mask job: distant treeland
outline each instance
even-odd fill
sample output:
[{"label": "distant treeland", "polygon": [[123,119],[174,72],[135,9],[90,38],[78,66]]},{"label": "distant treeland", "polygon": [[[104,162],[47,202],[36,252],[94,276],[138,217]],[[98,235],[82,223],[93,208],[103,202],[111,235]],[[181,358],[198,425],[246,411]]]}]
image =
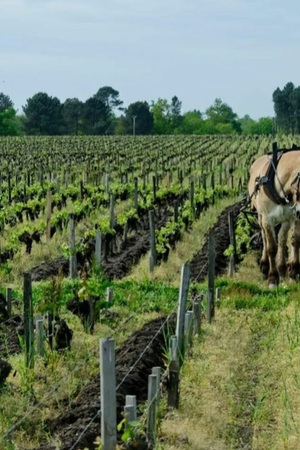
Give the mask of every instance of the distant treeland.
[{"label": "distant treeland", "polygon": [[[291,149],[277,150],[277,145],[273,143],[273,154],[259,157],[251,166],[248,190],[250,196],[252,209],[256,210],[263,240],[263,249],[260,264],[261,271],[268,279],[269,287],[277,286],[281,277],[288,275],[295,280],[299,276],[300,216],[300,148],[295,146]],[[288,253],[286,248],[290,242]]]}]

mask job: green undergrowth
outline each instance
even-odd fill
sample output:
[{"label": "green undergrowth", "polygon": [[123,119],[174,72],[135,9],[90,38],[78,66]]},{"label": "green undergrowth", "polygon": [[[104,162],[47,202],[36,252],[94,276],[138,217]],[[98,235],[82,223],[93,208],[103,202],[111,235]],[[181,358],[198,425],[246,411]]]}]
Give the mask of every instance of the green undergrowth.
[{"label": "green undergrowth", "polygon": [[[93,275],[86,279],[76,280],[64,279],[60,281],[58,276],[50,281],[46,281],[34,284],[33,289],[33,303],[36,309],[44,313],[49,307],[54,306],[61,310],[77,293],[80,301],[83,301],[91,296],[95,299],[97,308],[100,309],[111,305],[107,301],[107,289],[112,287],[113,295],[113,299],[111,306],[126,307],[133,311],[141,310],[145,310],[149,312],[168,312],[175,306],[178,299],[178,288],[165,283],[146,280],[138,282],[131,280],[112,282],[96,275]],[[55,278],[59,280],[55,284]]]},{"label": "green undergrowth", "polygon": [[231,307],[237,309],[245,309],[258,308],[263,311],[281,309],[287,307],[289,303],[298,297],[300,293],[300,288],[298,284],[282,284],[277,287],[278,288],[272,289],[249,282],[239,281],[232,281],[223,277],[216,284],[216,286],[220,287],[222,292],[222,306]]}]

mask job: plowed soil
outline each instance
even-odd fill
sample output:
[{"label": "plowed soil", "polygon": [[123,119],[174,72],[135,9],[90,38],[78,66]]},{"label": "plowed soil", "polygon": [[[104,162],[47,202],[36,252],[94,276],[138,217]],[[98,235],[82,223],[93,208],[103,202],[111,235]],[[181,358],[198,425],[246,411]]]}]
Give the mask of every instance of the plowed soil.
[{"label": "plowed soil", "polygon": [[[166,318],[160,318],[149,323],[132,335],[116,353],[116,368],[117,386],[122,382],[117,391],[117,409],[118,421],[122,420],[125,395],[136,395],[138,403],[145,402],[147,395],[148,376],[154,366],[164,367],[165,362],[161,351],[165,344],[164,322]],[[100,416],[96,414],[100,411],[100,401],[99,397],[100,387],[99,375],[89,381],[73,403],[63,414],[45,423],[45,430],[49,436],[54,436],[61,442],[59,450],[67,450],[71,448],[75,450],[86,448],[91,450],[95,448],[94,442],[96,437],[100,435]],[[108,278],[121,278],[127,274],[129,269],[149,248],[149,230],[145,228],[144,232],[137,233],[134,242],[128,240],[128,248],[123,250],[122,254],[117,254],[109,257],[104,267],[104,272]],[[214,228],[216,240],[216,260],[215,271],[217,275],[226,272],[228,260],[224,255],[224,251],[229,245],[228,222],[228,212],[231,208],[236,219],[243,204],[239,203],[234,206],[225,210],[221,215]],[[191,281],[203,281],[207,275],[207,243],[196,255],[191,262]],[[58,265],[45,268],[40,267],[33,270],[33,279],[39,279],[53,275],[60,267],[68,267],[68,261],[59,260]],[[167,219],[169,213],[166,207],[157,219],[158,226],[162,226]],[[55,450],[57,447],[45,442],[38,450]],[[176,317],[172,317],[169,321],[168,328],[170,334],[170,326],[174,329]]]},{"label": "plowed soil", "polygon": [[[139,260],[150,249],[149,230],[149,223],[147,215],[140,219],[138,226],[135,232],[130,235],[126,241],[122,243],[119,249],[111,252],[107,258],[102,261],[102,268],[105,278],[110,280],[123,278]],[[69,269],[69,260],[65,258],[61,257],[54,261],[45,263],[33,268],[31,271],[33,281],[43,280],[56,275],[61,272],[67,277]],[[167,206],[161,206],[155,209],[155,227],[159,229],[164,226],[172,214]],[[83,267],[87,260],[92,259],[95,245],[93,239],[86,244],[86,251],[84,255],[77,255],[79,270]]]},{"label": "plowed soil", "polygon": [[[137,395],[137,403],[146,402],[147,396],[148,376],[154,366],[164,367],[165,363],[161,350],[165,345],[165,334],[167,325],[168,331],[175,330],[175,317],[173,316],[166,322],[166,318],[160,318],[148,323],[140,330],[135,332],[116,353],[116,383],[118,387],[117,392],[117,418],[118,424],[122,419],[122,415],[126,395]],[[95,449],[94,440],[100,433],[100,416],[96,416],[100,409],[100,378],[97,376],[88,382],[70,408],[58,417],[48,421],[44,426],[47,432],[61,441],[60,450],[69,450],[78,441],[73,449]],[[44,444],[38,450],[54,450],[58,447],[48,444]],[[86,431],[80,436],[86,427]]]},{"label": "plowed soil", "polygon": [[[161,351],[165,344],[162,326],[164,318],[153,321],[147,324],[140,330],[134,333],[117,352],[116,361],[117,386],[123,378],[125,374],[129,373],[117,392],[117,409],[118,421],[122,419],[125,395],[136,395],[138,403],[146,401],[147,395],[147,382],[148,376],[151,372],[152,367],[157,366],[164,367],[164,361]],[[100,432],[100,417],[96,415],[100,409],[99,393],[100,389],[100,381],[98,376],[89,382],[81,392],[71,408],[58,417],[48,422],[45,426],[47,431],[50,435],[58,437],[61,442],[60,450],[69,450],[78,441],[74,448],[75,450],[85,448],[93,450],[95,447],[93,443]],[[224,251],[229,245],[228,222],[228,212],[231,208],[235,219],[239,213],[242,204],[238,203],[233,207],[227,208],[221,215],[214,228],[216,240],[216,275],[226,272],[228,260],[224,255]],[[201,251],[197,253],[191,263],[192,281],[203,281],[207,275],[207,244],[205,244]],[[127,268],[124,262],[113,272],[119,276],[127,274]],[[45,444],[37,450],[54,450],[55,446]],[[174,328],[176,318],[172,317],[171,323]],[[126,261],[125,255],[121,261]],[[147,351],[143,353],[148,345]],[[144,236],[141,240],[146,240]]]}]

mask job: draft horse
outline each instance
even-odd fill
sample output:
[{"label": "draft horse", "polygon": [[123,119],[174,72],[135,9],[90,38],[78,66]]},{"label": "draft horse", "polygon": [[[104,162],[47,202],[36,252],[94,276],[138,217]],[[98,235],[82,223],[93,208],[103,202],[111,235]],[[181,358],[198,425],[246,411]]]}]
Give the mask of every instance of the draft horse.
[{"label": "draft horse", "polygon": [[[273,148],[273,153],[259,157],[251,166],[248,190],[251,202],[251,208],[257,212],[258,220],[262,233],[263,249],[260,264],[261,271],[268,280],[269,287],[277,286],[281,277],[288,275],[295,280],[299,275],[300,268],[299,257],[300,235],[300,148],[295,146],[291,149],[278,150],[275,142]],[[289,252],[287,256],[288,243],[289,245]]]}]

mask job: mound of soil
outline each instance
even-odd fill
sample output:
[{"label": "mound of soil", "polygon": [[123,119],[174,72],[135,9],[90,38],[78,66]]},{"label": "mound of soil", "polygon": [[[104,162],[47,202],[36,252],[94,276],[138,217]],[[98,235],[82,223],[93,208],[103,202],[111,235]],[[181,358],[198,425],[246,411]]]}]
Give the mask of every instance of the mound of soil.
[{"label": "mound of soil", "polygon": [[216,224],[208,232],[205,238],[205,243],[201,251],[194,255],[190,265],[191,267],[191,282],[201,282],[205,280],[208,274],[208,240],[209,234],[213,231],[215,235],[215,274],[220,275],[225,274],[228,266],[229,258],[224,255],[224,251],[229,247],[230,243],[229,233],[228,216],[229,211],[231,210],[235,221],[240,212],[241,208],[244,204],[244,200],[232,206],[226,208],[221,214]]},{"label": "mound of soil", "polygon": [[69,267],[69,260],[63,257],[60,257],[52,261],[43,262],[31,270],[32,281],[38,281],[50,278],[57,275],[61,273],[66,276],[68,275]]},{"label": "mound of soil", "polygon": [[22,351],[20,343],[20,339],[19,336],[24,336],[24,326],[22,320],[20,316],[16,316],[9,319],[4,322],[0,323],[0,356],[4,357],[21,352]]},{"label": "mound of soil", "polygon": [[[119,251],[115,251],[102,261],[102,267],[105,278],[110,280],[123,278],[139,260],[150,249],[149,226],[148,216],[146,214],[140,221],[137,229],[126,241],[121,244]],[[32,281],[38,281],[43,280],[62,273],[66,277],[69,272],[69,260],[65,258],[61,257],[51,262],[45,262],[31,269]],[[163,205],[155,210],[155,225],[158,230],[164,226],[172,214],[167,205]],[[86,243],[86,250],[84,255],[80,254],[77,255],[78,265],[79,270],[83,269],[84,265],[88,260],[92,260],[94,253],[95,242],[92,240]]]},{"label": "mound of soil", "polygon": [[[165,326],[166,318],[161,318],[153,320],[134,333],[116,352],[117,405],[117,418],[118,424],[122,419],[122,415],[126,395],[136,395],[138,404],[145,402],[147,398],[148,377],[154,366],[164,367],[165,363],[162,350],[165,346],[166,326],[168,327],[168,333],[174,333],[175,327],[175,315],[173,315]],[[96,416],[100,409],[100,379],[97,375],[85,386],[70,407],[61,415],[45,424],[46,431],[52,436],[61,441],[60,450],[69,450],[75,443],[82,432],[87,428],[85,432],[75,447],[76,450],[86,448],[91,450],[95,448],[95,438],[100,435],[100,416]],[[54,450],[58,447],[48,444],[44,444],[36,450]]]}]

